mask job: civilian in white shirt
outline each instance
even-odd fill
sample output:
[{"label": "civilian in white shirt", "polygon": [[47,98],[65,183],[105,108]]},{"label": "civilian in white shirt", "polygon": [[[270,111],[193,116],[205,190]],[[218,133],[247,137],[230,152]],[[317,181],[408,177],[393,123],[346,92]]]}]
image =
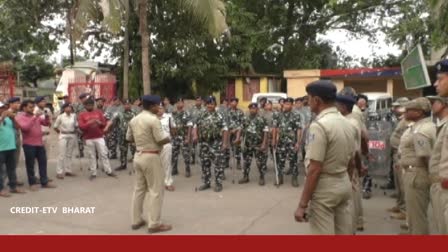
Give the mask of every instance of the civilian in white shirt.
[{"label": "civilian in white shirt", "polygon": [[[171,143],[169,143],[164,145],[160,155],[163,166],[165,170],[165,187],[167,191],[174,191],[175,187],[173,186],[172,169],[171,161],[172,155],[172,147]],[[158,116],[161,122],[162,128],[164,132],[167,136],[171,138],[171,130],[176,127],[173,119],[171,114],[165,112],[164,106],[160,106],[159,113],[158,111]]]},{"label": "civilian in white shirt", "polygon": [[58,157],[57,170],[57,179],[64,179],[64,175],[67,176],[75,176],[71,169],[72,155],[77,142],[77,137],[76,133],[77,125],[76,115],[73,113],[73,109],[71,105],[66,103],[62,107],[62,112],[57,118],[55,122],[53,127],[55,131],[59,134],[58,149],[59,153]]}]

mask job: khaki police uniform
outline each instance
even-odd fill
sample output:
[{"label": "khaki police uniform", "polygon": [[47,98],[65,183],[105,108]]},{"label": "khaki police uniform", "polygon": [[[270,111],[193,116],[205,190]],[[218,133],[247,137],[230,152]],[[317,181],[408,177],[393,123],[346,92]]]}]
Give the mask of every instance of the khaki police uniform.
[{"label": "khaki police uniform", "polygon": [[[429,234],[427,213],[430,197],[430,183],[428,169],[429,164],[423,160],[430,157],[432,153],[432,148],[434,145],[436,134],[436,129],[430,118],[425,118],[413,124],[404,132],[399,145],[400,165],[404,172],[404,182],[405,198],[409,230],[409,234]],[[406,109],[424,109],[428,112],[432,108],[426,98],[418,98],[406,104]]]},{"label": "khaki police uniform", "polygon": [[[354,169],[351,177],[352,185],[352,219],[353,233],[355,233],[358,227],[361,228],[363,227],[363,218],[362,195],[362,186],[358,169]],[[346,116],[351,125],[356,128],[354,139],[356,143],[356,151],[361,153],[361,137],[362,127],[356,117],[357,116],[352,113]]]},{"label": "khaki police uniform", "polygon": [[403,118],[398,124],[391,135],[390,140],[390,144],[392,148],[393,161],[394,165],[394,179],[396,188],[397,196],[396,205],[400,210],[400,211],[404,213],[406,212],[405,197],[404,185],[403,178],[404,171],[400,168],[399,161],[398,148],[400,144],[400,140],[403,134],[409,126],[411,122]]},{"label": "khaki police uniform", "polygon": [[[440,130],[437,141],[433,153],[440,153],[440,158],[438,163],[438,167],[440,180],[444,180],[448,179],[448,123],[445,123]],[[443,215],[444,223],[444,234],[448,234],[448,189],[441,188],[440,197],[441,211]]]},{"label": "khaki police uniform", "polygon": [[355,151],[355,141],[353,137],[356,133],[354,128],[347,119],[342,116],[335,107],[330,107],[321,112],[311,124],[306,147],[305,167],[308,169],[310,160],[318,161],[322,163],[322,169],[317,184],[316,188],[312,195],[309,208],[309,220],[312,234],[352,234],[351,216],[349,206],[349,202],[352,196],[352,186],[347,171],[348,163],[353,158]]},{"label": "khaki police uniform", "polygon": [[431,201],[431,205],[433,210],[432,226],[435,227],[437,234],[447,234],[447,227],[444,220],[444,213],[443,206],[441,200],[442,187],[441,186],[441,178],[439,175],[439,167],[442,154],[443,145],[445,141],[446,137],[444,139],[442,132],[446,127],[448,120],[448,118],[445,118],[437,124],[437,137],[431,157],[429,164],[429,177],[431,181],[430,196]]},{"label": "khaki police uniform", "polygon": [[148,111],[144,110],[138,115],[130,121],[126,136],[127,140],[136,144],[136,152],[133,163],[134,168],[136,175],[136,181],[133,198],[132,209],[132,224],[136,225],[142,222],[142,215],[145,197],[148,196],[148,227],[153,228],[158,227],[161,223],[161,210],[163,201],[164,187],[164,171],[159,154],[163,146],[156,144],[166,138],[166,135],[162,129],[161,123],[156,115]]}]

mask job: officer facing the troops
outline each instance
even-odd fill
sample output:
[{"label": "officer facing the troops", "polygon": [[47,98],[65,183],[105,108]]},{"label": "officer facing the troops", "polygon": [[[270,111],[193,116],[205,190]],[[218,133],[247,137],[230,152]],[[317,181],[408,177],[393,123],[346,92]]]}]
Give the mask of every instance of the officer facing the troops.
[{"label": "officer facing the troops", "polygon": [[120,152],[120,166],[114,169],[118,171],[127,169],[128,160],[127,160],[129,148],[133,157],[136,151],[134,143],[129,143],[126,139],[126,134],[129,122],[135,117],[137,113],[132,109],[132,103],[130,99],[126,99],[123,103],[123,112],[118,115],[117,122],[119,128],[118,133],[119,131],[118,140]]},{"label": "officer facing the troops", "polygon": [[179,98],[176,104],[176,108],[172,114],[172,118],[176,127],[173,131],[175,135],[173,140],[172,161],[172,175],[178,175],[178,158],[181,151],[182,151],[184,161],[185,165],[185,175],[187,178],[191,176],[190,161],[191,155],[190,151],[191,151],[190,145],[192,129],[193,124],[192,119],[190,115],[184,108],[184,102],[183,98]]},{"label": "officer facing the troops", "polygon": [[336,87],[331,81],[321,80],[309,84],[306,88],[309,98],[309,104],[312,112],[316,113],[316,118],[311,124],[307,144],[307,148],[305,160],[306,178],[304,189],[295,214],[295,221],[302,222],[309,220],[312,234],[352,234],[352,229],[350,212],[348,207],[352,189],[347,169],[354,156],[356,144],[354,139],[355,131],[348,120],[339,113],[334,104],[336,97]]},{"label": "officer facing the troops", "polygon": [[405,199],[407,212],[409,231],[410,234],[429,234],[427,212],[429,204],[429,195],[430,183],[428,171],[429,161],[435,140],[436,132],[436,128],[430,119],[431,105],[427,98],[420,97],[409,102],[405,105],[406,111],[405,117],[411,122],[410,126],[402,135],[399,147],[400,165],[404,172],[404,181]]},{"label": "officer facing the troops", "polygon": [[[437,176],[432,176],[431,181],[433,183],[438,183],[441,188],[439,198],[431,199],[433,201],[438,201],[440,205],[440,211],[443,215],[443,219],[440,221],[442,216],[439,217],[435,216],[435,218],[442,223],[441,232],[443,234],[448,234],[448,158],[448,124],[446,123],[437,128],[437,137],[430,161],[430,172],[434,175],[439,175]],[[437,79],[434,85],[439,96],[444,98],[448,98],[448,60],[442,60],[436,64],[437,75]]]},{"label": "officer facing the troops", "polygon": [[278,167],[279,185],[283,184],[283,171],[286,165],[286,160],[289,160],[289,164],[292,176],[292,186],[298,187],[298,152],[301,146],[301,131],[302,127],[300,117],[300,115],[292,111],[292,107],[294,102],[294,98],[287,98],[284,102],[283,111],[274,119],[273,124],[274,129],[273,145],[276,150],[276,159],[278,163]]},{"label": "officer facing the troops", "polygon": [[134,142],[137,150],[133,162],[136,175],[135,186],[132,205],[132,229],[136,230],[146,225],[142,217],[144,206],[144,200],[148,195],[148,232],[151,233],[163,232],[171,230],[173,226],[161,223],[161,214],[164,191],[164,170],[161,163],[160,154],[163,146],[171,141],[169,136],[164,133],[160,122],[157,115],[161,101],[160,96],[150,95],[146,95],[142,97],[143,111],[130,121],[126,136],[126,140],[130,142]]},{"label": "officer facing the troops", "polygon": [[224,155],[225,151],[228,147],[228,129],[225,121],[221,114],[216,111],[216,101],[215,97],[211,96],[206,99],[207,111],[201,114],[197,121],[196,125],[194,127],[193,136],[194,142],[199,141],[200,143],[200,156],[201,160],[203,185],[202,185],[197,189],[201,191],[211,188],[211,165],[214,164],[215,184],[215,192],[219,192],[222,191],[222,183],[224,176],[225,157]]},{"label": "officer facing the troops", "polygon": [[258,114],[258,107],[257,103],[251,103],[249,106],[250,114],[245,119],[243,123],[243,136],[244,140],[243,145],[243,151],[244,163],[243,178],[239,180],[239,184],[249,183],[249,176],[250,168],[253,156],[256,158],[256,163],[260,173],[259,184],[261,186],[265,185],[265,181],[264,177],[267,169],[267,151],[268,137],[269,129],[266,120]]},{"label": "officer facing the troops", "polygon": [[[435,145],[434,149],[431,156],[429,164],[429,176],[431,183],[430,192],[430,196],[431,204],[433,212],[432,225],[431,226],[435,227],[435,234],[447,234],[446,227],[444,221],[444,214],[442,211],[442,206],[440,200],[440,195],[442,190],[440,182],[441,182],[438,172],[438,168],[435,164],[435,161],[440,159],[441,152],[436,149],[436,147],[439,148],[440,146]],[[433,116],[437,119],[436,128],[436,144],[437,144],[438,137],[441,130],[445,125],[448,121],[448,98],[444,97],[437,96],[428,97],[432,102],[432,110]]]}]

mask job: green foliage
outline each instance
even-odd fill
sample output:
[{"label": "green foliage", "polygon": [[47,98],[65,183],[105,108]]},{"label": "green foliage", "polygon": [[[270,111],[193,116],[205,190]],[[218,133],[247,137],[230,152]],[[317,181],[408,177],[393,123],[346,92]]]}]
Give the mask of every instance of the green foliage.
[{"label": "green foliage", "polygon": [[22,80],[31,83],[37,88],[37,81],[53,77],[54,75],[54,69],[52,64],[47,63],[46,59],[40,55],[34,54],[29,54],[24,57],[16,66],[16,70],[20,73]]}]

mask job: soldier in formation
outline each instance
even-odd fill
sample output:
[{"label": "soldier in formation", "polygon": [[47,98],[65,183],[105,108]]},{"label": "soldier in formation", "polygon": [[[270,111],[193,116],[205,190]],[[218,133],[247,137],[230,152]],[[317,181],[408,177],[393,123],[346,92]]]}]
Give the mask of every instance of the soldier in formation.
[{"label": "soldier in formation", "polygon": [[301,131],[302,127],[301,122],[300,115],[291,111],[294,102],[293,98],[286,98],[284,104],[283,111],[278,114],[273,120],[274,133],[273,142],[276,158],[278,170],[278,183],[279,185],[283,184],[283,171],[288,159],[292,177],[291,183],[294,187],[298,187],[298,156],[297,156],[301,146]]},{"label": "soldier in formation", "polygon": [[[238,170],[241,169],[241,134],[242,124],[244,119],[244,115],[243,111],[238,108],[238,104],[239,100],[238,98],[230,98],[230,106],[226,114],[223,115],[227,120],[229,131],[229,139],[231,147],[232,156],[236,161],[236,167]],[[226,151],[226,156],[227,168],[229,164],[231,158],[230,155],[230,151]]]},{"label": "soldier in formation", "polygon": [[118,114],[117,120],[117,124],[119,128],[118,131],[118,141],[120,152],[120,166],[114,169],[118,171],[127,169],[128,158],[128,150],[130,149],[133,158],[136,151],[134,144],[127,141],[126,138],[126,133],[129,123],[137,114],[132,108],[132,101],[128,99],[123,101],[123,112]]},{"label": "soldier in formation", "polygon": [[219,192],[223,190],[222,183],[224,176],[225,157],[224,155],[225,151],[228,147],[228,128],[226,122],[220,113],[216,111],[216,98],[212,96],[206,99],[207,111],[203,112],[195,123],[194,130],[193,139],[200,142],[200,153],[202,172],[203,185],[202,185],[197,189],[201,191],[206,190],[211,188],[211,167],[213,162],[214,167],[215,181],[215,192]]},{"label": "soldier in formation", "polygon": [[239,180],[239,184],[244,184],[249,182],[249,175],[252,158],[255,157],[257,166],[260,174],[259,181],[259,185],[261,186],[265,185],[265,175],[267,168],[267,150],[269,129],[266,120],[258,114],[258,105],[255,103],[251,103],[249,106],[250,114],[244,119],[243,124],[243,153],[244,161],[243,178]]},{"label": "soldier in formation", "polygon": [[105,114],[106,119],[112,123],[110,132],[106,135],[106,142],[109,153],[109,158],[112,159],[117,159],[117,151],[119,135],[119,125],[118,118],[121,113],[123,113],[123,108],[121,102],[121,101],[118,97],[114,97],[112,100],[112,104],[111,105],[107,107],[105,111],[106,115]]},{"label": "soldier in formation", "polygon": [[184,109],[184,102],[183,98],[179,98],[176,104],[176,110],[172,114],[172,118],[176,126],[174,130],[174,134],[172,156],[172,175],[178,175],[178,158],[181,151],[182,151],[184,161],[185,165],[185,176],[190,178],[191,174],[191,170],[190,166],[191,162],[191,136],[193,123],[192,118],[189,112]]}]

